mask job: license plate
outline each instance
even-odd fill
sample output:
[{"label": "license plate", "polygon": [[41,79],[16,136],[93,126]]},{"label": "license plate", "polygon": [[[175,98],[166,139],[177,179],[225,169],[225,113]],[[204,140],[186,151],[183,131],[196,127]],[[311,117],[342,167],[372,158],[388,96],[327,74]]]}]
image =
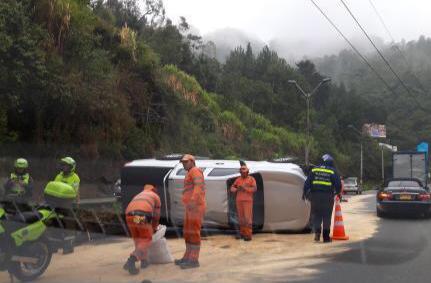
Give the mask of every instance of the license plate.
[{"label": "license plate", "polygon": [[411,200],[412,198],[412,196],[410,195],[400,195],[400,200]]}]

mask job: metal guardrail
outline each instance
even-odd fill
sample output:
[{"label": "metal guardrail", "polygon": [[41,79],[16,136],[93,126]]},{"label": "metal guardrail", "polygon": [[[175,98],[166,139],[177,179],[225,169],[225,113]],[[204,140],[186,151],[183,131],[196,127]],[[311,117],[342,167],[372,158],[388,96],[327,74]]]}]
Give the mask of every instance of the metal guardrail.
[{"label": "metal guardrail", "polygon": [[77,204],[75,204],[73,211],[78,222],[82,223],[82,227],[81,231],[87,232],[89,239],[93,238],[91,234],[101,234],[105,236],[110,235],[121,235],[130,236],[122,214],[121,203],[119,203],[115,197],[107,197],[105,198],[83,199]]}]

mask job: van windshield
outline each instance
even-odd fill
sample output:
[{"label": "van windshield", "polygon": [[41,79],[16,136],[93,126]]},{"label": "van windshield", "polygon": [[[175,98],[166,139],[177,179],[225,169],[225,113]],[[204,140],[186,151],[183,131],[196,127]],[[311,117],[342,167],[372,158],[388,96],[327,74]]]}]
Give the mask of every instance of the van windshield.
[{"label": "van windshield", "polygon": [[357,180],[352,178],[347,178],[346,180],[345,178],[344,184],[347,185],[355,185],[357,184]]}]

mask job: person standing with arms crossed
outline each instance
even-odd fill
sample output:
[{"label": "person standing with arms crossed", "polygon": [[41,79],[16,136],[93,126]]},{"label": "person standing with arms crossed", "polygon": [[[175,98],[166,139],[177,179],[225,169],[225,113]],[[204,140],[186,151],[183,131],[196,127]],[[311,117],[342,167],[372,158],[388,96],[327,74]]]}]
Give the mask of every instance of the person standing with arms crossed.
[{"label": "person standing with arms crossed", "polygon": [[185,207],[185,211],[183,229],[183,234],[186,246],[186,250],[182,259],[175,260],[175,264],[180,266],[182,269],[195,268],[200,266],[199,261],[199,257],[201,245],[201,237],[200,232],[206,208],[205,191],[205,184],[202,170],[195,165],[195,157],[189,154],[187,154],[182,157],[181,162],[184,168],[188,172],[184,180],[184,187],[182,200]]},{"label": "person standing with arms crossed", "polygon": [[253,208],[253,196],[257,189],[255,177],[249,176],[249,169],[244,161],[240,161],[240,172],[241,176],[237,178],[229,190],[233,193],[236,193],[236,201],[237,215],[240,228],[240,234],[236,239],[243,239],[246,241],[251,241],[252,239]]}]

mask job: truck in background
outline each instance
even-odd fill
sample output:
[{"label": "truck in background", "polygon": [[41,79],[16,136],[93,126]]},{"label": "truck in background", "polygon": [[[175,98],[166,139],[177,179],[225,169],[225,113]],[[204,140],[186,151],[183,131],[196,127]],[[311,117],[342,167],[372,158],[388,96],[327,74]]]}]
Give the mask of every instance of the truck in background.
[{"label": "truck in background", "polygon": [[406,151],[401,151],[399,152],[394,152],[392,156],[392,160],[393,178],[416,178],[420,180],[426,188],[428,185],[428,161],[426,152]]}]

